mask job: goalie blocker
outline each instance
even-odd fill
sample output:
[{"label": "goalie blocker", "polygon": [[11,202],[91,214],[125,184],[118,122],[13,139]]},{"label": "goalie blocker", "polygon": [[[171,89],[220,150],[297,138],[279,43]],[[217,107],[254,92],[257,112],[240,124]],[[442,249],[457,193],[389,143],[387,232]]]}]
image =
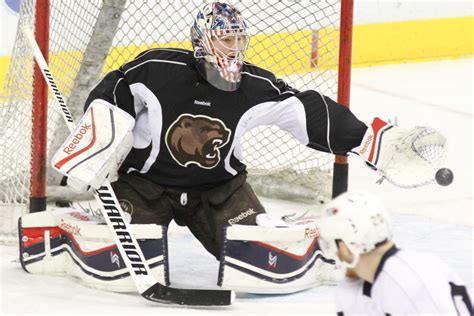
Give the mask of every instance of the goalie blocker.
[{"label": "goalie blocker", "polygon": [[132,131],[135,120],[129,114],[117,107],[101,99],[97,99],[90,106],[74,130],[52,158],[53,167],[68,178],[68,184],[74,191],[83,192],[91,187],[98,189],[106,180],[113,181],[118,169],[132,147],[133,141]]},{"label": "goalie blocker", "polygon": [[[224,242],[218,276],[218,286],[242,292],[269,294],[291,293],[310,288],[327,282],[334,283],[335,264],[333,260],[325,258],[317,244],[319,233],[313,219],[294,226],[284,227],[270,227],[239,225],[226,227],[226,238]],[[110,232],[102,219],[84,211],[69,208],[37,213],[26,214],[19,220],[20,250],[20,261],[24,270],[30,273],[71,277],[84,285],[105,291],[120,292],[135,292],[135,286],[127,270]],[[156,279],[163,284],[170,285],[170,280],[168,265],[166,227],[153,224],[132,224],[131,228]],[[127,254],[133,264],[134,254]]]}]

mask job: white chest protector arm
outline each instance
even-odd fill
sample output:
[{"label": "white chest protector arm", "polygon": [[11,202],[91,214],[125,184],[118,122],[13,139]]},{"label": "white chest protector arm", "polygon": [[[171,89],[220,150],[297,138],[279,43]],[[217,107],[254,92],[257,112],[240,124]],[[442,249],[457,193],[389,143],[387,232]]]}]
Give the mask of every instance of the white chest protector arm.
[{"label": "white chest protector arm", "polygon": [[75,129],[55,154],[52,160],[53,167],[61,173],[68,177],[68,184],[73,190],[81,192],[86,191],[89,187],[98,188],[103,184],[106,179],[110,180],[114,178],[118,169],[132,147],[133,141],[132,129],[135,121],[131,115],[117,107],[101,99],[96,99],[91,104]]}]

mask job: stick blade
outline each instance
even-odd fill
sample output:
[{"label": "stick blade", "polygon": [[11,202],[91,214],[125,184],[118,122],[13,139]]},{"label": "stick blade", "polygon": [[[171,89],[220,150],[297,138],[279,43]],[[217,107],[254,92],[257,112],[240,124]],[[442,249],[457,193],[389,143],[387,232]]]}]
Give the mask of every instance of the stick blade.
[{"label": "stick blade", "polygon": [[167,287],[159,283],[157,283],[141,294],[145,298],[148,300],[165,304],[172,304],[196,306],[224,306],[231,305],[235,298],[235,292],[228,290],[216,290],[194,289],[183,289]]}]

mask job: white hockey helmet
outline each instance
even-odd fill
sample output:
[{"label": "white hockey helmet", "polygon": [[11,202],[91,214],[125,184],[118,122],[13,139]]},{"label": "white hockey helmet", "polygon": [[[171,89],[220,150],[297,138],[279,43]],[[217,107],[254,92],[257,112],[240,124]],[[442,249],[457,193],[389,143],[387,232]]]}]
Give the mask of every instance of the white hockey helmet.
[{"label": "white hockey helmet", "polygon": [[215,2],[207,4],[199,11],[191,28],[191,38],[194,51],[194,55],[199,71],[209,83],[222,90],[229,91],[233,91],[238,88],[241,78],[241,71],[243,64],[243,59],[249,43],[250,38],[247,25],[239,10],[232,6],[226,3]]},{"label": "white hockey helmet", "polygon": [[360,254],[366,253],[371,251],[386,241],[391,240],[392,234],[390,220],[386,209],[374,195],[363,192],[346,192],[333,200],[323,207],[323,215],[320,220],[319,230],[320,234],[319,244],[323,252],[332,257],[338,261],[337,254],[338,250],[337,241],[342,239],[354,256],[354,260],[350,263],[340,262],[339,263],[349,268],[354,268],[358,262]]}]

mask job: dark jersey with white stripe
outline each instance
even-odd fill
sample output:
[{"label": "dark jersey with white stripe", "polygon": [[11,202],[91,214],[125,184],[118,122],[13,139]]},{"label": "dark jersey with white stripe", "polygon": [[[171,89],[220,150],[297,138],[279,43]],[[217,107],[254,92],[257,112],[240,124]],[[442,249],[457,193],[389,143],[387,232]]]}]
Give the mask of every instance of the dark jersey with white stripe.
[{"label": "dark jersey with white stripe", "polygon": [[135,118],[133,148],[120,168],[121,173],[136,173],[160,185],[187,188],[217,185],[245,171],[241,153],[241,139],[245,132],[260,125],[276,125],[290,133],[301,143],[320,151],[344,154],[360,144],[367,127],[346,108],[315,91],[311,90],[301,92],[291,87],[283,81],[275,78],[273,74],[254,65],[245,63],[242,70],[241,86],[234,92],[221,91],[205,81],[197,70],[192,52],[178,49],[152,49],[142,53],[136,59],[109,73],[93,88],[86,103],[86,108],[96,99],[102,99],[123,109]]}]

